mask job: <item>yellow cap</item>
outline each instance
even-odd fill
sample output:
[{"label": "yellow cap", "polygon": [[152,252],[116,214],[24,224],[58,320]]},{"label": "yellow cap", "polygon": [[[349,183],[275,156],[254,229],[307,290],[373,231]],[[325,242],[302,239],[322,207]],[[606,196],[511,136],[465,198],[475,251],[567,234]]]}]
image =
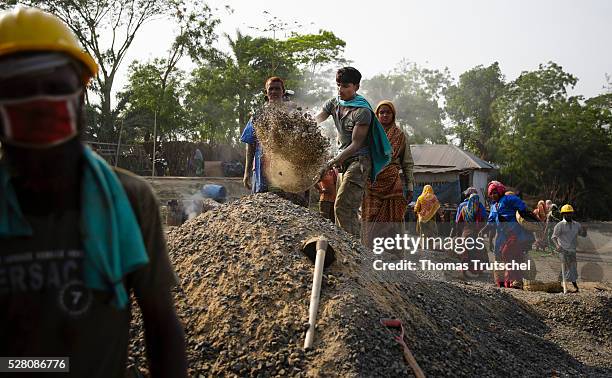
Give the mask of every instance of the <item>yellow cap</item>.
[{"label": "yellow cap", "polygon": [[574,212],[574,210],[572,206],[568,204],[566,204],[562,206],[560,210],[560,213],[570,213]]},{"label": "yellow cap", "polygon": [[24,52],[58,52],[65,53],[83,64],[87,69],[82,76],[85,84],[98,73],[98,66],[92,57],[83,49],[76,36],[65,23],[55,16],[36,8],[18,8],[0,13],[0,58]]}]

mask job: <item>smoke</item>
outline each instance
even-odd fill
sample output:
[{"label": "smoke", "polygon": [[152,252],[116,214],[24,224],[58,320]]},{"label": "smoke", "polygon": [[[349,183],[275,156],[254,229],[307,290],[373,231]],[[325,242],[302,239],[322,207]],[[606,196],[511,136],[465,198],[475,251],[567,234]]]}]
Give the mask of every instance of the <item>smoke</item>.
[{"label": "smoke", "polygon": [[329,68],[321,72],[311,73],[313,72],[305,72],[300,81],[296,84],[295,88],[289,88],[295,91],[294,100],[301,105],[304,111],[312,112],[313,113],[319,111],[325,101],[335,96],[336,92],[335,83],[335,68]]},{"label": "smoke", "polygon": [[217,207],[221,204],[209,198],[203,196],[199,191],[189,196],[183,198],[182,202],[183,208],[183,212],[187,220],[192,219],[196,217],[200,214]]},{"label": "smoke", "polygon": [[202,212],[202,201],[204,198],[200,193],[196,193],[185,199],[183,199],[183,207],[187,220],[193,219]]}]

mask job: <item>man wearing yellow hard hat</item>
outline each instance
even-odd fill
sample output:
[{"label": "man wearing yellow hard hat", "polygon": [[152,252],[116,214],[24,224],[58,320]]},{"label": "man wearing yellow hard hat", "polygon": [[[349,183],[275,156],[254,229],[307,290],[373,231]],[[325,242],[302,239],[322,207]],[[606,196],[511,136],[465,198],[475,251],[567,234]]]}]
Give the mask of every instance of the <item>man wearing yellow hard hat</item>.
[{"label": "man wearing yellow hard hat", "polygon": [[153,376],[186,376],[186,362],[183,330],[177,318],[170,289],[176,284],[176,276],[169,262],[155,196],[144,181],[125,171],[115,171],[81,142],[85,88],[98,69],[92,57],[84,51],[68,26],[54,16],[34,8],[17,8],[0,14],[0,187],[0,308],[0,355],[26,359],[36,357],[54,358],[69,357],[68,371],[74,377],[123,377],[125,373],[130,323],[130,294],[134,295],[142,313],[149,357],[149,370]]},{"label": "man wearing yellow hard hat", "polygon": [[578,222],[573,220],[574,210],[570,204],[566,204],[561,207],[560,212],[563,218],[560,222],[555,225],[551,239],[555,243],[557,252],[559,253],[562,265],[562,281],[565,287],[565,282],[571,281],[577,293],[579,291],[576,280],[578,276],[576,255],[577,239],[578,235],[586,238],[586,229],[581,226]]}]

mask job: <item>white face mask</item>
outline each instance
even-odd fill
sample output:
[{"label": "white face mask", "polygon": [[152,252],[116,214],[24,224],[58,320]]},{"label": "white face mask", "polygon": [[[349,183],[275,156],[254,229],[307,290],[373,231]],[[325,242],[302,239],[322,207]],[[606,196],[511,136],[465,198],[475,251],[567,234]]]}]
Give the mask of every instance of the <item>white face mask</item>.
[{"label": "white face mask", "polygon": [[2,139],[7,143],[18,146],[33,148],[46,148],[60,144],[72,138],[78,134],[77,124],[78,114],[78,106],[82,92],[80,88],[77,92],[66,95],[40,95],[12,100],[0,100],[0,117],[2,129]]}]

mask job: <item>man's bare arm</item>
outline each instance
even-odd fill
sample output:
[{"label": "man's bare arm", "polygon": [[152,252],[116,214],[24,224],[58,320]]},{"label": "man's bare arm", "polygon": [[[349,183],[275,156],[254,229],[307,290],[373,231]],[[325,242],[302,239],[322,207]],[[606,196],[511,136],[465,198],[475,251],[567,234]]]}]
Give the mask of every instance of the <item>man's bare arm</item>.
[{"label": "man's bare arm", "polygon": [[551,238],[556,248],[557,253],[562,251],[562,249],[561,245],[557,236],[553,235]]},{"label": "man's bare arm", "polygon": [[253,163],[255,154],[255,145],[247,142],[246,147],[246,152],[245,169],[243,179],[243,183],[246,188],[250,190],[251,188],[251,176],[253,167]]},{"label": "man's bare arm", "polygon": [[365,144],[369,129],[369,124],[358,124],[353,128],[352,135],[352,140],[350,145],[330,162],[330,165],[334,165],[336,166],[340,165],[347,159],[352,156],[356,154],[360,148],[362,148]]},{"label": "man's bare arm", "polygon": [[322,123],[331,115],[328,113],[324,110],[322,110],[315,116],[315,121],[318,123]]}]

